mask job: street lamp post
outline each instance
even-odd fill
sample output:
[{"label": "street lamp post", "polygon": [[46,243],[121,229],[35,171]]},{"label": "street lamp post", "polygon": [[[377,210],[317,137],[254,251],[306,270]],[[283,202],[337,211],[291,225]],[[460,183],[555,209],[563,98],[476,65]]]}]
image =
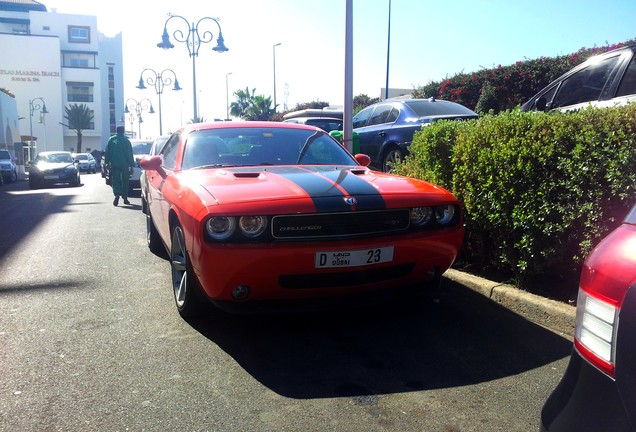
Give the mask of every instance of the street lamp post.
[{"label": "street lamp post", "polygon": [[[151,102],[146,98],[142,99],[139,101],[132,98],[127,99],[124,114],[136,114],[138,122],[138,136],[141,140],[141,123],[143,122],[142,115],[142,111],[147,111],[151,114],[154,114],[155,112]],[[131,115],[131,133],[132,129],[133,120]]]},{"label": "street lamp post", "polygon": [[389,0],[388,22],[387,53],[387,58],[386,77],[385,96],[385,100],[389,98],[389,74],[390,44],[391,22],[391,0]]},{"label": "street lamp post", "polygon": [[201,29],[201,34],[199,28],[203,21],[209,20],[212,21],[217,25],[218,29],[217,45],[211,50],[222,53],[229,50],[224,44],[222,33],[218,18],[206,17],[200,19],[195,23],[191,23],[181,15],[170,14],[164,25],[164,29],[161,42],[156,45],[160,48],[167,49],[175,48],[170,41],[167,25],[172,19],[177,18],[177,21],[186,26],[187,34],[184,30],[176,29],[172,34],[176,41],[185,43],[188,49],[189,55],[192,59],[193,81],[193,110],[194,116],[193,121],[198,121],[197,102],[196,75],[196,58],[202,44],[208,43],[214,40],[212,31]]},{"label": "street lamp post", "polygon": [[32,120],[34,112],[40,110],[41,118],[48,113],[45,103],[42,97],[40,97],[29,100],[29,113],[30,111],[29,120],[30,127],[29,144],[29,156],[30,160],[33,160],[33,151],[35,148],[33,137],[33,129]]},{"label": "street lamp post", "polygon": [[229,103],[229,96],[228,77],[233,73],[231,72],[227,73],[226,74],[226,120],[229,120],[229,110],[230,112]]},{"label": "street lamp post", "polygon": [[273,45],[273,80],[274,78],[273,99],[274,110],[275,112],[277,108],[276,97],[276,47],[281,45],[281,43],[277,43]]},{"label": "street lamp post", "polygon": [[[174,84],[173,91],[182,91],[175,73],[172,69],[165,69],[161,72],[157,72],[153,69],[149,68],[145,68],[140,74],[139,83],[137,87],[139,89],[146,89],[145,82],[147,83],[154,88],[158,97],[159,123],[160,131],[159,135],[163,135],[162,124],[162,111],[161,96],[166,85]],[[144,74],[146,75],[145,81],[144,83]]]}]

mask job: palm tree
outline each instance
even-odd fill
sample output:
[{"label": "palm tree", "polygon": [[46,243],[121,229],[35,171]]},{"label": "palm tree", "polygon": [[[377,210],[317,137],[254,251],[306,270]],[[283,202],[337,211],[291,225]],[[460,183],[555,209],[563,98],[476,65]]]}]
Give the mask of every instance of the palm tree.
[{"label": "palm tree", "polygon": [[230,112],[232,116],[240,118],[245,118],[247,112],[255,95],[255,88],[250,92],[249,88],[246,87],[245,91],[241,90],[237,90],[234,94],[236,98],[236,102],[232,102],[230,106]]},{"label": "palm tree", "polygon": [[196,118],[194,118],[194,117],[188,120],[188,124],[203,123],[207,122],[206,118],[199,116]]},{"label": "palm tree", "polygon": [[275,114],[275,109],[271,107],[272,105],[272,98],[259,95],[258,96],[254,96],[250,102],[250,105],[247,109],[244,115],[244,119],[253,121],[260,120],[266,121],[270,119],[271,116]]},{"label": "palm tree", "polygon": [[90,129],[94,116],[93,112],[88,107],[86,104],[74,104],[64,108],[65,112],[64,118],[68,121],[68,127],[75,130],[77,134],[77,153],[81,153],[82,141],[82,131],[86,129]]}]

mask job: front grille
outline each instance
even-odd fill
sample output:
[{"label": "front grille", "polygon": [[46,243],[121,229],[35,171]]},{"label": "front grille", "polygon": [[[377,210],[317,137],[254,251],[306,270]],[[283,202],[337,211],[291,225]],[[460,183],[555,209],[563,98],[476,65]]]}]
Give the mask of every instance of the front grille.
[{"label": "front grille", "polygon": [[391,280],[406,276],[413,271],[415,264],[409,263],[396,266],[352,271],[344,271],[336,273],[313,274],[301,275],[283,275],[279,277],[279,283],[282,288],[291,289],[299,289],[328,288],[342,286],[351,286]]},{"label": "front grille", "polygon": [[404,231],[408,230],[410,223],[410,213],[408,209],[394,209],[390,210],[343,213],[275,216],[272,221],[272,234],[274,238],[287,240],[296,239],[329,238],[374,235]]}]

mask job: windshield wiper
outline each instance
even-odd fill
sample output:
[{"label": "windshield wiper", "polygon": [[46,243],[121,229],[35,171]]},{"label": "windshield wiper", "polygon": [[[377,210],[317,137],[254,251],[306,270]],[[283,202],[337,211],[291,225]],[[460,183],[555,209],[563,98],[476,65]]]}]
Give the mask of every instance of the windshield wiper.
[{"label": "windshield wiper", "polygon": [[219,168],[234,167],[237,165],[227,164],[210,164],[206,165],[198,166],[190,168],[191,169],[200,169],[215,168]]}]

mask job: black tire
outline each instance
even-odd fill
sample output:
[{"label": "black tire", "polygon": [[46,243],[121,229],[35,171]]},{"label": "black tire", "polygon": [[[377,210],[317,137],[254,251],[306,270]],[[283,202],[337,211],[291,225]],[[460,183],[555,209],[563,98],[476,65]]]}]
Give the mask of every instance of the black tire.
[{"label": "black tire", "polygon": [[9,183],[13,183],[17,181],[18,176],[17,175],[17,171],[14,170],[11,175],[9,179],[8,180]]},{"label": "black tire", "polygon": [[398,147],[394,145],[390,145],[385,151],[382,157],[382,164],[380,168],[385,172],[391,172],[395,163],[400,161],[404,159],[405,155],[403,151]]},{"label": "black tire", "polygon": [[33,180],[31,180],[30,179],[29,184],[30,189],[36,189],[40,188],[40,184]]},{"label": "black tire", "polygon": [[190,265],[182,228],[178,225],[173,228],[171,239],[170,257],[172,280],[174,298],[177,309],[182,318],[187,319],[191,319],[198,316],[202,313],[204,305],[201,292],[197,283]]},{"label": "black tire", "polygon": [[147,212],[146,217],[147,240],[147,244],[150,251],[154,254],[162,258],[168,258],[165,248],[149,212]]}]

